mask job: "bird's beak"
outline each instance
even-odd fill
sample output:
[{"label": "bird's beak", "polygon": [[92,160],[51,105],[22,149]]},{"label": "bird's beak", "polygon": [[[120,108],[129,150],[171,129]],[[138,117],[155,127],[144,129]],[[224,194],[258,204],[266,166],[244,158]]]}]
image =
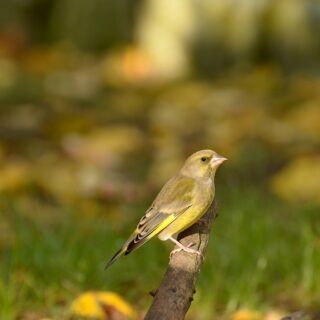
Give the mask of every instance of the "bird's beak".
[{"label": "bird's beak", "polygon": [[228,159],[220,155],[216,154],[211,160],[211,162],[210,160],[212,166],[217,166],[221,164]]}]

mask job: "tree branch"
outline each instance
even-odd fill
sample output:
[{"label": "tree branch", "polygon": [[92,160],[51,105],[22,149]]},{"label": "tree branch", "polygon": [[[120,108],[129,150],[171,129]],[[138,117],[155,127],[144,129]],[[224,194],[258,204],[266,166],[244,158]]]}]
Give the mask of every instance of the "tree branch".
[{"label": "tree branch", "polygon": [[[174,254],[170,260],[167,270],[159,287],[153,295],[154,299],[146,315],[145,320],[183,320],[191,304],[195,290],[195,286],[203,259],[198,255],[182,251]],[[199,250],[204,257],[208,243],[211,226],[217,215],[216,205],[214,201],[204,216],[195,224],[179,235],[178,239],[182,244],[187,245],[191,242],[195,244],[192,248]]]}]

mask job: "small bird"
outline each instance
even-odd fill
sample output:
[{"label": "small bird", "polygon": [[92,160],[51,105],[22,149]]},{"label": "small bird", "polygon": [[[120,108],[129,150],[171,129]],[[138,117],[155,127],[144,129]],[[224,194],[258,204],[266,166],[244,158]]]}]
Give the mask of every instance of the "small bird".
[{"label": "small bird", "polygon": [[140,220],[135,230],[129,238],[124,244],[115,254],[106,265],[105,269],[109,268],[121,255],[126,255],[138,248],[154,236],[158,236],[159,239],[163,241],[170,240],[180,247],[173,252],[184,250],[183,251],[202,255],[198,251],[189,247],[193,245],[192,243],[187,246],[182,245],[176,238],[178,234],[192,225],[201,218],[210,206],[214,198],[215,192],[214,179],[217,168],[227,159],[211,150],[201,150],[191,155],[185,162],[180,171],[169,180],[163,187],[145,214]]}]

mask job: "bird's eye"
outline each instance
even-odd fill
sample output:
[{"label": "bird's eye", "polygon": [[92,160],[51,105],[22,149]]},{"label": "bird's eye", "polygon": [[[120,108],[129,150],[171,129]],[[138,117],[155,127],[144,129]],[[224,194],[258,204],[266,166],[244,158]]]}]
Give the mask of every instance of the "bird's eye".
[{"label": "bird's eye", "polygon": [[209,159],[206,157],[202,157],[201,160],[203,162],[205,162]]}]

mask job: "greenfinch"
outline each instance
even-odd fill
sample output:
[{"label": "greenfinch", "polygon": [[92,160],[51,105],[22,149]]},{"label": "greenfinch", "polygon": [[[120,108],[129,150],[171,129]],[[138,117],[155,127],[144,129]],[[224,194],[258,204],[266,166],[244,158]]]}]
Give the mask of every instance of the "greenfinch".
[{"label": "greenfinch", "polygon": [[185,162],[180,171],[169,180],[163,187],[145,214],[140,220],[135,230],[129,238],[123,245],[114,255],[106,265],[106,269],[110,267],[121,255],[126,255],[138,248],[150,239],[157,235],[161,241],[171,240],[179,247],[178,251],[182,250],[190,253],[201,254],[197,251],[187,246],[182,245],[176,238],[178,234],[192,225],[201,218],[210,206],[214,198],[215,194],[214,178],[217,168],[227,159],[211,150],[201,150],[191,155]]}]

